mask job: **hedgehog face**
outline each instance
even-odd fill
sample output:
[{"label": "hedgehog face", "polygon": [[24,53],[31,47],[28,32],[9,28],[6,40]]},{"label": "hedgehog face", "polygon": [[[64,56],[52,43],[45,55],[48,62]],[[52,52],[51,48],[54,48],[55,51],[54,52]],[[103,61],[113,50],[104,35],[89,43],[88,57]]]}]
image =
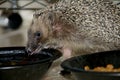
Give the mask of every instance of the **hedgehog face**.
[{"label": "hedgehog face", "polygon": [[33,52],[37,49],[39,48],[37,47],[42,48],[44,44],[46,41],[47,40],[49,40],[49,36],[48,33],[49,35],[48,31],[48,27],[45,23],[45,19],[44,21],[43,17],[39,16],[40,17],[34,17],[32,23],[32,24],[28,31],[28,37],[27,50],[31,52]]},{"label": "hedgehog face", "polygon": [[[55,16],[56,17],[54,13],[50,12],[45,13],[40,15],[39,14],[35,14],[33,19],[32,24],[28,31],[28,40],[27,47],[27,51],[33,52],[36,51],[34,52],[38,51],[37,52],[44,48],[48,47],[49,44],[50,46],[51,40],[52,39],[53,39],[55,35],[52,35],[56,32],[55,28],[56,22],[54,22],[58,19],[55,20]],[[58,27],[57,29],[59,29]]]}]

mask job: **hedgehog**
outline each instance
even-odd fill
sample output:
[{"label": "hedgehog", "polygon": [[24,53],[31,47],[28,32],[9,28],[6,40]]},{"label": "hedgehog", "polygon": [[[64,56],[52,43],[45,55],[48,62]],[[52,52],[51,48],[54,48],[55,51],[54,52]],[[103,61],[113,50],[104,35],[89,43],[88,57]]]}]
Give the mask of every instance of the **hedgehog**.
[{"label": "hedgehog", "polygon": [[120,49],[120,8],[118,7],[110,1],[108,0],[59,0],[58,2],[48,6],[46,8],[36,11],[33,15],[33,20],[31,25],[28,31],[28,38],[27,49],[31,55],[32,54],[33,54],[42,50],[42,49],[49,48],[53,48],[59,50],[63,53],[63,56],[67,56],[68,57],[80,55],[85,54],[93,53],[103,51],[113,50]]}]

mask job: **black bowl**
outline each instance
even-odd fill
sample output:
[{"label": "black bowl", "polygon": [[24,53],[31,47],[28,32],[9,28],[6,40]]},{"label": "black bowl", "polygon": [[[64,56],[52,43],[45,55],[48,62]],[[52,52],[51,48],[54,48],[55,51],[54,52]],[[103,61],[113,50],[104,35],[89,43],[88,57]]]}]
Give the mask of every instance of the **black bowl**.
[{"label": "black bowl", "polygon": [[45,49],[43,50],[39,53],[31,55],[28,55],[28,54],[25,49],[25,47],[2,47],[4,48],[0,48],[0,80],[41,80],[41,79],[48,70],[50,67],[53,61],[60,57],[61,55],[62,54],[58,51],[53,49]]},{"label": "black bowl", "polygon": [[109,64],[115,65],[114,66],[114,68],[120,68],[120,50],[115,50],[113,51],[108,51],[96,53],[84,55],[79,56],[75,57],[73,57],[62,62],[61,66],[64,70],[69,71],[71,72],[75,79],[76,80],[120,80],[120,72],[102,72],[88,71],[84,70],[84,67],[87,65],[92,69],[99,66],[104,66],[104,67]]}]

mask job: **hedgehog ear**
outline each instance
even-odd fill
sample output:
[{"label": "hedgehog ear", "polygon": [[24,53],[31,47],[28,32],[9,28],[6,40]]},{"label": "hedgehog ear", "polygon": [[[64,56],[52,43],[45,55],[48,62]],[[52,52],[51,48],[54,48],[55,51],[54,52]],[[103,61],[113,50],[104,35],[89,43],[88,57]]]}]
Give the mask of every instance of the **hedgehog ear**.
[{"label": "hedgehog ear", "polygon": [[54,23],[55,18],[55,14],[51,12],[49,12],[48,15],[48,20],[49,20],[51,25],[55,24]]},{"label": "hedgehog ear", "polygon": [[58,13],[49,12],[48,15],[48,19],[50,22],[51,27],[53,31],[58,31],[62,29],[62,23],[60,19],[61,16],[60,15],[62,14]]}]

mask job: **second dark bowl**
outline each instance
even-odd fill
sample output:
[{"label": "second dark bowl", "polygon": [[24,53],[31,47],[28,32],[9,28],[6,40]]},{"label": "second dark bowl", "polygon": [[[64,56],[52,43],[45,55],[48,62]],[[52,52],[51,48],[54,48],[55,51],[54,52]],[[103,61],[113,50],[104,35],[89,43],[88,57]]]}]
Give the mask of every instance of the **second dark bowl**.
[{"label": "second dark bowl", "polygon": [[92,68],[100,66],[104,66],[104,68],[107,64],[111,64],[114,65],[114,68],[120,68],[120,50],[116,50],[112,51],[108,51],[96,53],[84,55],[79,56],[70,58],[71,59],[68,59],[63,62],[62,63],[61,65],[63,69],[64,69],[71,72],[74,76],[75,80],[120,80],[120,72],[101,72],[89,71],[85,71],[84,68],[87,64],[92,70]]}]

